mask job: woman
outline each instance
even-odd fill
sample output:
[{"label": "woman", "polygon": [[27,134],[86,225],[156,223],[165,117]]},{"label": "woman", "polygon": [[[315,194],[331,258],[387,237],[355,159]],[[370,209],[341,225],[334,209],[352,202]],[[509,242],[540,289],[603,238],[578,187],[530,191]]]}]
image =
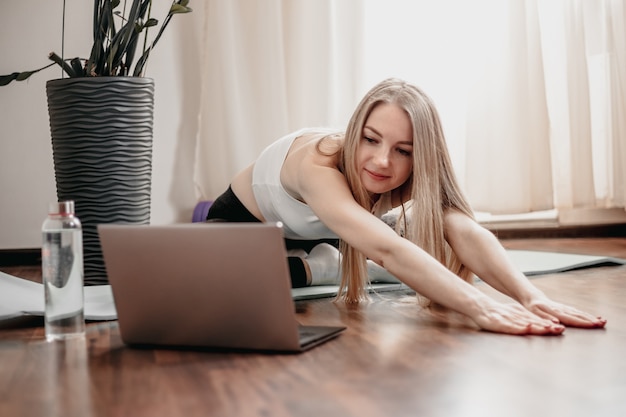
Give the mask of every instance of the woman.
[{"label": "woman", "polygon": [[[326,243],[315,246],[308,254],[300,252],[300,273],[291,257],[292,276],[299,276],[305,284],[337,276],[337,262],[341,259],[341,293],[347,302],[357,302],[365,297],[364,289],[373,263],[432,301],[468,316],[482,329],[513,334],[561,334],[565,325],[581,327],[604,327],[606,321],[549,299],[509,263],[504,249],[493,235],[474,221],[472,212],[455,179],[438,114],[431,100],[417,88],[401,80],[388,79],[372,88],[357,107],[344,135],[316,130],[303,130],[284,137],[263,151],[258,160],[235,177],[227,191],[215,201],[208,215],[208,220],[243,221],[282,221],[286,237],[292,239],[339,239],[341,255]],[[471,285],[473,274],[503,293],[517,300],[519,304],[498,303]],[[394,208],[400,213],[394,230],[379,218]]]}]

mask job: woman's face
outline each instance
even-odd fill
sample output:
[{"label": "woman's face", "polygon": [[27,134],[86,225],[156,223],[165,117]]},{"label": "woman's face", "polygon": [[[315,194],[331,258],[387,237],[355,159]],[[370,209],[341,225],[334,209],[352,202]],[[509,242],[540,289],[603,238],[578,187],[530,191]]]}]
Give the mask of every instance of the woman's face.
[{"label": "woman's face", "polygon": [[412,125],[409,117],[405,111],[397,105],[388,103],[383,103],[376,106],[371,112],[364,125],[363,134],[357,149],[357,167],[361,181],[368,192],[372,194],[381,194],[395,189],[405,183],[412,173],[413,165],[413,142]]}]

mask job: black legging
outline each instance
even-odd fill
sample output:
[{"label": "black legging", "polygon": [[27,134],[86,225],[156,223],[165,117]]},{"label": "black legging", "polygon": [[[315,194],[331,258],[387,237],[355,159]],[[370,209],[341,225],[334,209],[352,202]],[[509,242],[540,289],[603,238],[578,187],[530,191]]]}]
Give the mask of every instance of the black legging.
[{"label": "black legging", "polygon": [[[241,202],[230,187],[214,201],[209,209],[206,220],[208,222],[261,222]],[[290,272],[292,288],[299,288],[307,286],[306,270],[302,259],[298,257],[288,257],[288,263]],[[302,249],[308,252],[319,243],[328,243],[338,248],[338,239],[302,240],[285,239],[285,245],[287,250],[294,249]]]}]

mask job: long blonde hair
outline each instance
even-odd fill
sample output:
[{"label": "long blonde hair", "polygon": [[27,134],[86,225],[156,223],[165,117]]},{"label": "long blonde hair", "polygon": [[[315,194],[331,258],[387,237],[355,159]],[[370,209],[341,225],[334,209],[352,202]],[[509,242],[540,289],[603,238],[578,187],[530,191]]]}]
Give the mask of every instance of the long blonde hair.
[{"label": "long blonde hair", "polygon": [[[439,116],[432,100],[418,88],[402,80],[392,78],[383,81],[372,88],[363,98],[352,116],[346,129],[344,143],[339,156],[341,169],[358,204],[370,211],[374,211],[374,205],[367,191],[361,183],[356,164],[356,152],[363,136],[363,128],[372,110],[381,103],[394,104],[405,110],[411,121],[413,133],[413,168],[411,177],[399,188],[379,197],[379,201],[391,201],[391,193],[401,193],[403,204],[396,230],[404,224],[403,235],[428,253],[464,280],[471,282],[473,277],[471,273],[459,260],[446,241],[444,233],[444,212],[448,209],[455,209],[471,217],[473,213],[457,182],[446,144]],[[346,302],[355,303],[367,298],[365,288],[368,283],[365,256],[342,240],[339,247],[342,254],[342,278],[339,294]],[[405,210],[405,201],[411,204],[410,210]]]}]

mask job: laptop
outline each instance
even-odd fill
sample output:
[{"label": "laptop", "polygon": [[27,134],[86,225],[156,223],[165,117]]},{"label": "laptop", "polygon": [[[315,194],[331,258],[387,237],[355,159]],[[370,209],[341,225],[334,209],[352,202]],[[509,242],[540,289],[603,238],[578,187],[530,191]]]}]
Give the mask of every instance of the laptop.
[{"label": "laptop", "polygon": [[121,337],[127,345],[150,346],[217,348],[271,351],[302,352],[338,336],[346,328],[342,326],[302,326],[297,323],[281,223],[196,223],[159,226],[102,224],[98,228],[105,265],[117,312]]}]

